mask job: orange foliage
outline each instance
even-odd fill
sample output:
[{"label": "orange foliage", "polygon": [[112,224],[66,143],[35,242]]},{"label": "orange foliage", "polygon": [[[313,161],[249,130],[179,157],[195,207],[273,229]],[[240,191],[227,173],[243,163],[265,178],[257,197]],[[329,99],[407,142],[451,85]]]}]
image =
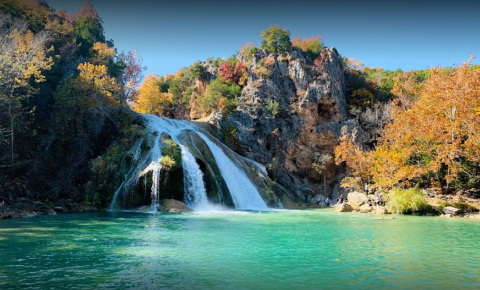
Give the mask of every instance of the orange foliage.
[{"label": "orange foliage", "polygon": [[93,46],[92,48],[93,56],[91,60],[91,63],[97,65],[107,65],[112,61],[115,56],[116,53],[114,48],[108,47],[106,43],[96,42]]},{"label": "orange foliage", "polygon": [[450,183],[462,170],[461,161],[465,158],[478,165],[480,161],[480,117],[475,109],[480,107],[480,68],[472,69],[469,61],[458,67],[447,69],[438,68],[430,70],[430,76],[418,92],[418,101],[413,103],[409,109],[393,111],[394,122],[386,126],[375,153],[375,169],[373,173],[375,181],[383,186],[390,187],[421,176],[428,172],[438,173],[441,168],[446,168],[445,180]]},{"label": "orange foliage", "polygon": [[355,177],[360,177],[363,183],[367,182],[371,177],[371,171],[373,163],[372,156],[372,152],[367,152],[362,150],[355,145],[350,138],[344,137],[340,137],[340,143],[335,149],[335,163],[339,166],[342,162],[346,162],[347,167],[347,171]]},{"label": "orange foliage", "polygon": [[133,109],[137,112],[145,114],[154,114],[159,116],[163,115],[164,111],[167,107],[172,101],[172,97],[170,93],[162,93],[158,84],[159,76],[154,73],[146,76],[142,85],[138,91],[138,98],[137,102],[133,103]]},{"label": "orange foliage", "polygon": [[319,44],[322,37],[322,35],[316,35],[318,36],[314,36],[306,37],[302,40],[300,36],[297,36],[292,39],[292,46],[294,46],[298,47],[303,51],[307,52],[307,51],[311,50],[312,47],[317,45]]},{"label": "orange foliage", "polygon": [[240,51],[240,54],[242,54],[246,55],[249,51],[251,48],[256,47],[258,46],[256,44],[252,42],[249,42],[245,44],[242,44]]}]

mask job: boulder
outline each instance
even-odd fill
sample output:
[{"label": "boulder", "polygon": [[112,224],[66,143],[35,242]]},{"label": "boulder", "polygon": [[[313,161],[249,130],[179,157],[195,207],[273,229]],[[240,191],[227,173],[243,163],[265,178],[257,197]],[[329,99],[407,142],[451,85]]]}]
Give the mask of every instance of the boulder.
[{"label": "boulder", "polygon": [[460,213],[460,209],[459,209],[451,206],[447,206],[443,208],[442,212],[446,215],[450,214],[450,215],[454,216]]},{"label": "boulder", "polygon": [[359,212],[364,213],[369,213],[373,211],[374,209],[374,207],[367,204],[365,204],[361,206],[360,205]]},{"label": "boulder", "polygon": [[157,208],[158,211],[162,212],[175,213],[192,212],[193,210],[180,201],[172,199],[165,199],[160,201],[160,205]]},{"label": "boulder", "polygon": [[354,191],[355,192],[352,192],[348,193],[348,203],[355,209],[360,209],[360,207],[364,204],[365,204],[368,199],[366,195],[362,193]]},{"label": "boulder", "polygon": [[375,211],[374,210],[375,214],[387,214],[388,212],[385,206],[376,206]]},{"label": "boulder", "polygon": [[352,206],[350,204],[346,203],[342,203],[335,206],[335,211],[338,212],[352,212],[353,210]]}]

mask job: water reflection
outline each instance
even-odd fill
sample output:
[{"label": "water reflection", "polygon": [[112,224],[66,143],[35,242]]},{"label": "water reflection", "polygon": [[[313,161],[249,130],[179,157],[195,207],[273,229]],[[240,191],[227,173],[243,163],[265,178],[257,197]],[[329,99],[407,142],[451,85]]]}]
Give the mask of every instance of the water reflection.
[{"label": "water reflection", "polygon": [[394,220],[374,220],[375,216],[360,214],[347,214],[339,215],[327,210],[315,211],[223,212],[179,214],[103,213],[53,216],[20,220],[0,221],[0,249],[2,264],[0,268],[0,289],[79,288],[226,289],[294,289],[299,287],[303,289],[333,288],[342,289],[414,288],[429,289],[480,288],[480,251],[477,244],[480,239],[479,223],[468,220],[451,220],[422,217],[398,217]]}]

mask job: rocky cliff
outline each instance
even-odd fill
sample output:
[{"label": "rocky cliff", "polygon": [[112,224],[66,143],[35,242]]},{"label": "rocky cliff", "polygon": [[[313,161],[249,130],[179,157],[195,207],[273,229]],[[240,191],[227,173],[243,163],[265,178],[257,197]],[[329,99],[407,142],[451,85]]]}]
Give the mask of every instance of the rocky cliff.
[{"label": "rocky cliff", "polygon": [[[228,114],[214,113],[204,119],[220,128],[234,124],[238,132],[239,146],[237,150],[243,155],[267,166],[271,178],[291,193],[301,197],[305,194],[314,195],[318,194],[329,195],[338,195],[338,170],[333,161],[333,150],[342,134],[354,127],[354,120],[347,120],[347,109],[342,60],[335,48],[324,48],[319,58],[313,61],[306,53],[294,47],[290,53],[271,54],[263,50],[257,51],[250,59],[245,55],[238,55],[238,59],[247,65],[248,79],[242,90],[238,107]],[[205,116],[196,105],[196,96],[205,90],[205,85],[198,83],[191,101],[190,119],[198,119]],[[218,70],[206,62],[203,64],[207,71],[209,80],[214,79]],[[326,181],[315,167],[314,163],[323,165]],[[274,110],[270,105],[278,102],[278,107]]]}]

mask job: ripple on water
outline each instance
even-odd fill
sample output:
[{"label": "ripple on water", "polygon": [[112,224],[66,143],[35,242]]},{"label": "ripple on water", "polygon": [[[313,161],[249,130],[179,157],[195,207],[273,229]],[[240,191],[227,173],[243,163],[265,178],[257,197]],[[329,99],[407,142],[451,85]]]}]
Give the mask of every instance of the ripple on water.
[{"label": "ripple on water", "polygon": [[380,221],[369,215],[349,214],[340,215],[328,210],[306,211],[214,211],[183,214],[104,213],[52,216],[19,221],[0,221],[0,249],[2,264],[0,268],[0,289],[20,289],[57,288],[62,289],[109,288],[136,289],[140,288],[189,289],[316,289],[320,288],[353,289],[361,288],[378,289],[437,289],[480,288],[480,251],[477,244],[480,239],[479,223],[463,220],[451,220],[421,217],[398,217],[394,220]]}]

